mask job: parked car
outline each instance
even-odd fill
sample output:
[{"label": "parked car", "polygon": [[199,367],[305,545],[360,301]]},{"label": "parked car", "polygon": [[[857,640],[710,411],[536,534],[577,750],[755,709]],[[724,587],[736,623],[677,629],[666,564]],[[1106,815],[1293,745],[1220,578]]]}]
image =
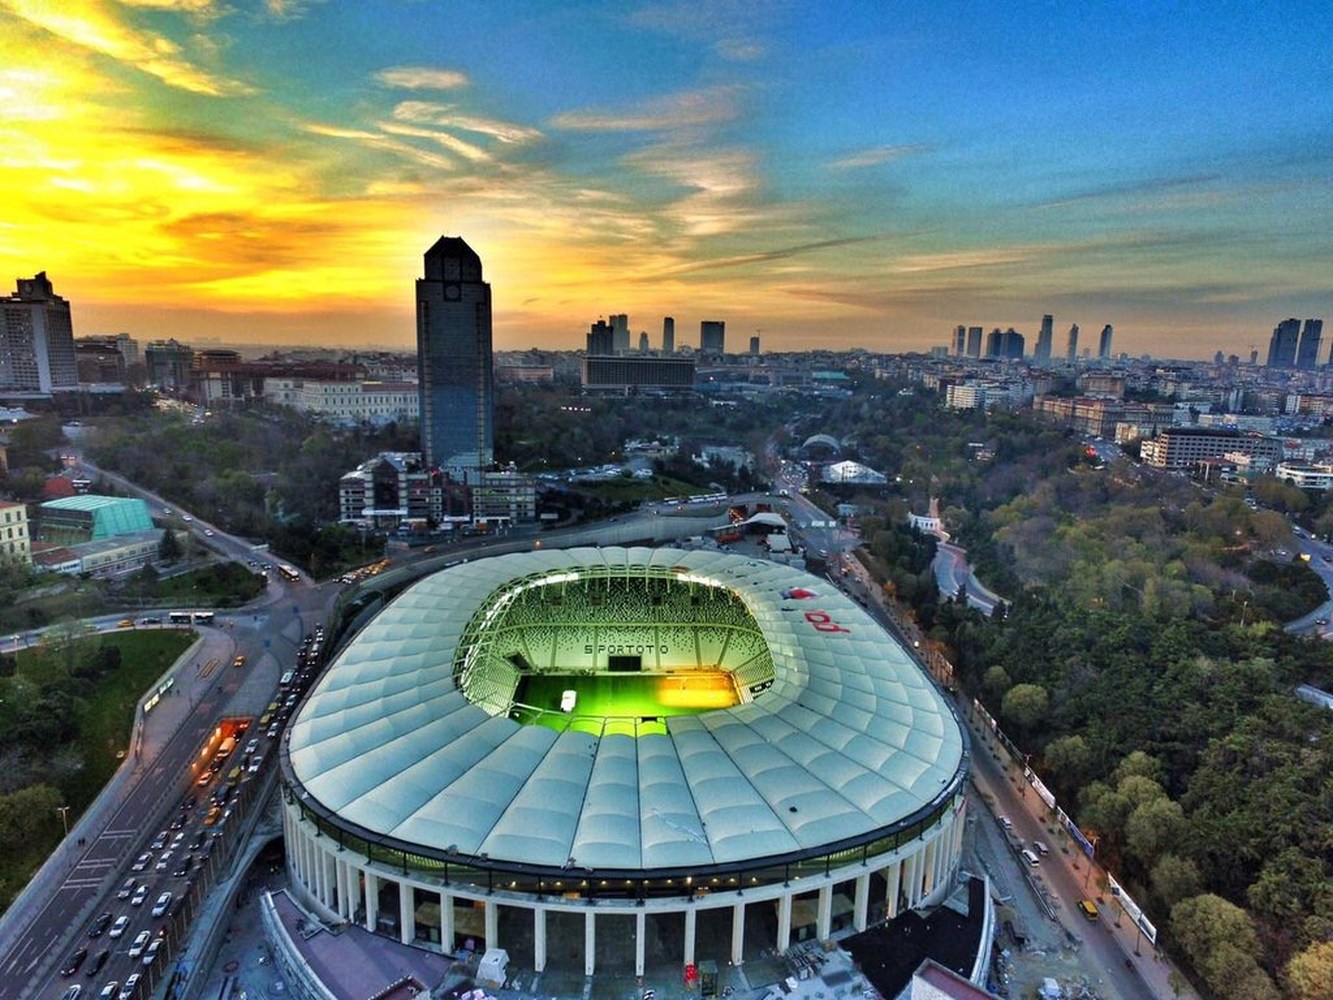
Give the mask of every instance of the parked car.
[{"label": "parked car", "polygon": [[143,956],[142,961],[143,966],[151,966],[155,960],[164,943],[164,939],[160,938],[156,938],[150,942]]},{"label": "parked car", "polygon": [[128,954],[130,958],[137,958],[141,957],[149,942],[152,936],[150,931],[145,929],[137,935],[131,944],[128,950]]},{"label": "parked car", "polygon": [[129,975],[121,987],[116,1000],[131,1000],[136,990],[142,974],[136,972]]}]

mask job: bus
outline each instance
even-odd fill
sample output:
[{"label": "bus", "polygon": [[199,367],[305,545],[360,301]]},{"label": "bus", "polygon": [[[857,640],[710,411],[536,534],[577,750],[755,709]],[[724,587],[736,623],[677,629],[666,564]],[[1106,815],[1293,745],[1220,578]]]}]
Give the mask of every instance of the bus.
[{"label": "bus", "polygon": [[300,576],[297,570],[291,566],[286,564],[282,564],[278,566],[278,573],[289,581],[296,582],[300,581]]},{"label": "bus", "polygon": [[179,625],[202,624],[212,624],[215,617],[214,612],[198,610],[194,611],[173,611],[169,613],[168,618],[169,623]]}]

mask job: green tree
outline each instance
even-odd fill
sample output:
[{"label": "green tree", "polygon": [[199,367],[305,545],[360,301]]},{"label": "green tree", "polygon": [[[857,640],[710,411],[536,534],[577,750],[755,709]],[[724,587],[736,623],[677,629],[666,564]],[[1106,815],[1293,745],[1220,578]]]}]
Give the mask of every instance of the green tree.
[{"label": "green tree", "polygon": [[164,532],[158,548],[158,559],[165,564],[172,564],[179,560],[182,554],[181,546],[173,530],[167,528]]},{"label": "green tree", "polygon": [[1193,860],[1169,853],[1164,853],[1157,860],[1152,869],[1151,878],[1152,887],[1157,896],[1168,910],[1182,900],[1201,894],[1203,887],[1202,878],[1197,865]]},{"label": "green tree", "polygon": [[1002,700],[1001,709],[1003,717],[1025,731],[1031,731],[1045,716],[1049,706],[1049,694],[1042,685],[1025,683],[1015,685],[1006,692]]},{"label": "green tree", "polygon": [[1180,804],[1163,796],[1138,805],[1128,816],[1125,826],[1126,849],[1145,867],[1151,866],[1160,856],[1174,846],[1188,826]]},{"label": "green tree", "polygon": [[1171,909],[1170,926],[1172,934],[1208,986],[1222,996],[1261,1000],[1276,998],[1278,992],[1258,964],[1261,951],[1254,924],[1244,910],[1214,894],[1204,894],[1179,902]]},{"label": "green tree", "polygon": [[1009,674],[1003,667],[997,665],[988,669],[983,678],[983,687],[989,701],[993,703],[998,702],[1010,688],[1012,684]]}]

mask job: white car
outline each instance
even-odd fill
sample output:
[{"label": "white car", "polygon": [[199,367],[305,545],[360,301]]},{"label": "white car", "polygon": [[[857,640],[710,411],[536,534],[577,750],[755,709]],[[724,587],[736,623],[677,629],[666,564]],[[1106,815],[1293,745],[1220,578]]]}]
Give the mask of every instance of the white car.
[{"label": "white car", "polygon": [[128,950],[128,954],[130,958],[137,958],[141,957],[151,938],[151,932],[148,930],[143,930],[135,937]]},{"label": "white car", "polygon": [[114,921],[109,930],[107,935],[111,938],[118,938],[124,934],[129,924],[130,920],[129,915],[122,915]]},{"label": "white car", "polygon": [[160,938],[155,938],[149,945],[142,958],[142,964],[145,966],[151,966],[156,959],[158,953],[163,945],[164,939]]},{"label": "white car", "polygon": [[145,870],[152,859],[151,853],[144,853],[138,857],[131,867],[131,872],[141,872]]},{"label": "white car", "polygon": [[129,975],[122,986],[118,995],[117,1000],[130,1000],[134,994],[142,974],[136,972]]},{"label": "white car", "polygon": [[99,994],[99,1000],[116,1000],[119,990],[119,982],[114,980],[105,985]]},{"label": "white car", "polygon": [[171,904],[174,894],[170,891],[164,891],[157,899],[150,914],[154,917],[161,917],[166,913]]},{"label": "white car", "polygon": [[169,867],[173,852],[170,850],[165,850],[160,856],[155,866],[155,871],[164,871]]},{"label": "white car", "polygon": [[1030,866],[1038,866],[1041,860],[1031,850],[1024,848],[1020,853],[1023,858]]},{"label": "white car", "polygon": [[133,895],[130,901],[132,906],[140,906],[145,902],[149,890],[146,883],[140,883]]}]

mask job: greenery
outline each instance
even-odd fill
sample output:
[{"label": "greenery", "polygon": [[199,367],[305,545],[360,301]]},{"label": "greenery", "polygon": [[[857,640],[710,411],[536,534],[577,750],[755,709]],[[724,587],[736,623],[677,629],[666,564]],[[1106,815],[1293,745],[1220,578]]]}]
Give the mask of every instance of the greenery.
[{"label": "greenery", "polygon": [[177,660],[194,639],[194,632],[155,628],[84,637],[78,632],[44,638],[39,646],[0,656],[0,731],[6,735],[0,751],[0,905],[6,905],[61,839],[62,825],[55,809],[67,805],[71,825],[111,777],[128,747],[135,705],[152,683]]},{"label": "greenery", "polygon": [[[1328,499],[1269,479],[1252,489],[1259,510],[1246,505],[1244,489],[1216,491],[1121,460],[1103,466],[1075,434],[1019,414],[942,411],[935,398],[910,387],[866,385],[816,425],[846,442],[844,453],[888,474],[892,488],[860,499],[864,556],[891,590],[912,606],[927,637],[954,662],[961,687],[987,704],[1081,827],[1098,837],[1098,856],[1143,904],[1205,991],[1219,997],[1312,997],[1328,972],[1333,919],[1333,714],[1294,698],[1291,688],[1302,681],[1333,688],[1333,654],[1325,643],[1290,635],[1279,627],[1328,599],[1323,582],[1303,563],[1291,559],[1290,513],[1316,534],[1333,531]],[[907,510],[924,512],[932,496],[983,580],[1006,597],[1006,613],[985,617],[952,594],[926,603],[901,577],[912,562],[892,563],[906,529],[884,536],[884,524],[902,524]]]}]

